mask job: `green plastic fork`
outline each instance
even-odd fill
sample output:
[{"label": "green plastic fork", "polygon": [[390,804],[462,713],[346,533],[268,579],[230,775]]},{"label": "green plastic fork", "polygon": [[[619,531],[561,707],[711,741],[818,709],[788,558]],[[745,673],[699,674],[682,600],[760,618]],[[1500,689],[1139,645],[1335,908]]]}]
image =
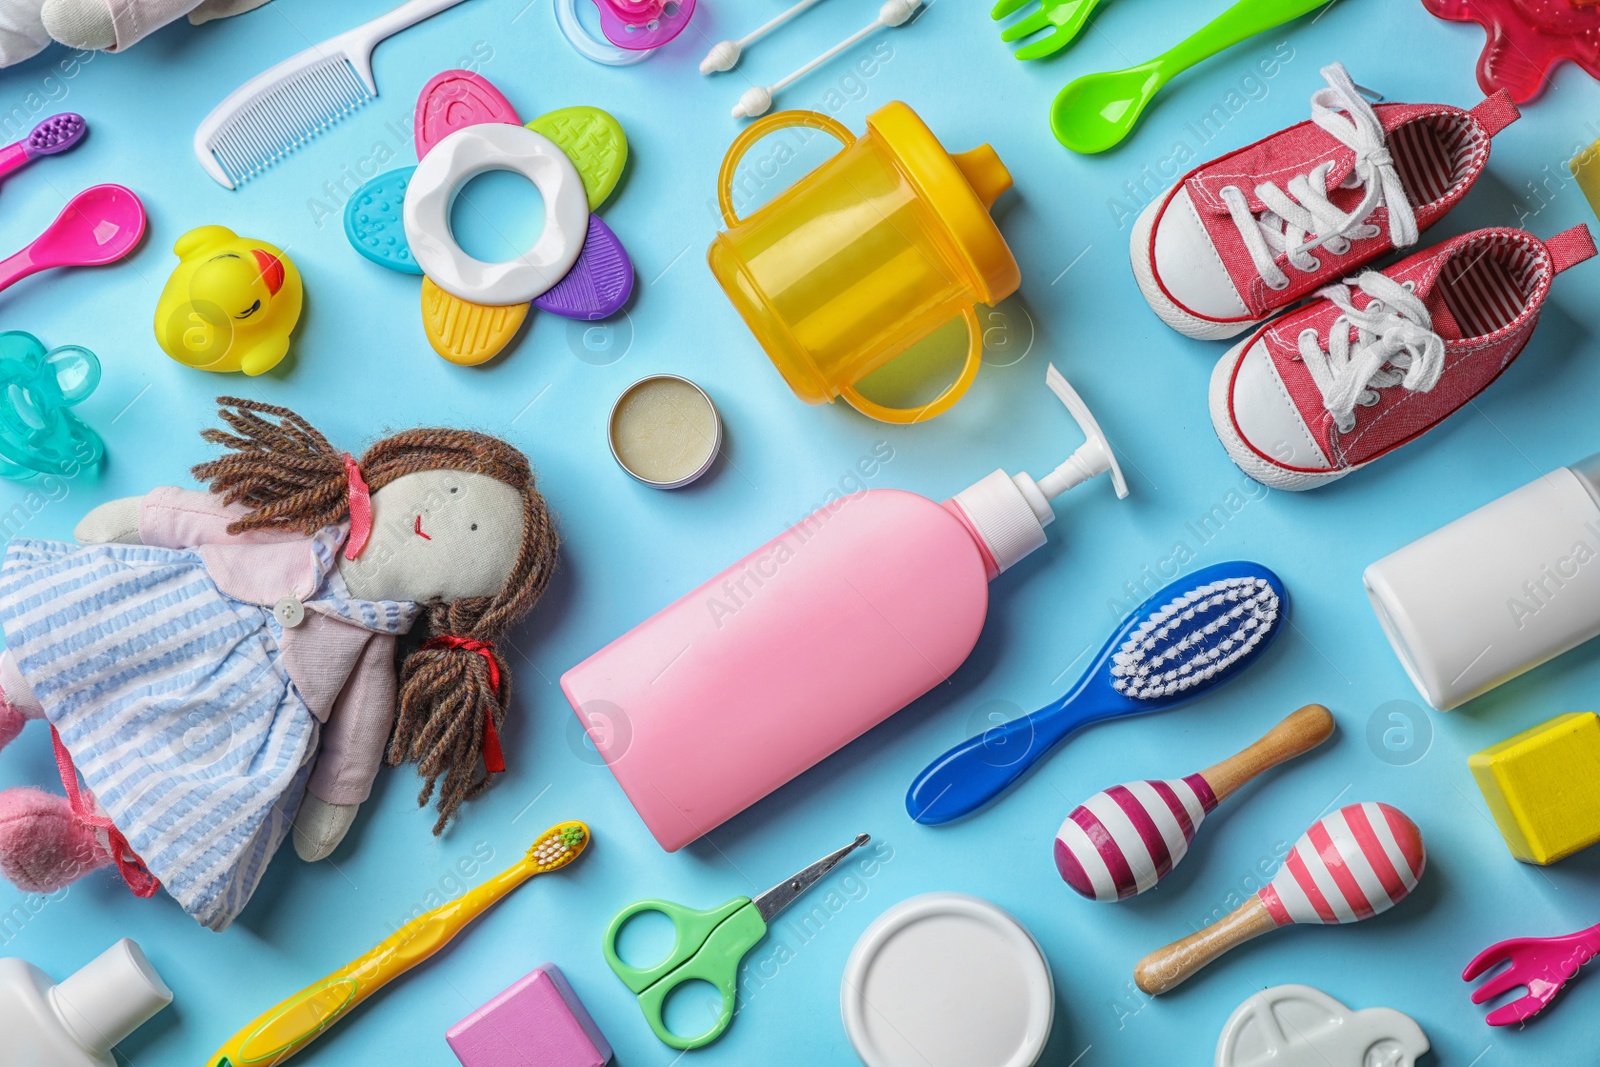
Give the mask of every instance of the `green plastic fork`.
[{"label": "green plastic fork", "polygon": [[1048,34],[1026,43],[1015,50],[1014,55],[1019,61],[1045,58],[1067,47],[1078,37],[1101,0],[998,0],[991,12],[992,20],[1000,21],[1035,3],[1039,9],[1003,29],[1000,38],[1008,43],[1026,39],[1047,30]]}]

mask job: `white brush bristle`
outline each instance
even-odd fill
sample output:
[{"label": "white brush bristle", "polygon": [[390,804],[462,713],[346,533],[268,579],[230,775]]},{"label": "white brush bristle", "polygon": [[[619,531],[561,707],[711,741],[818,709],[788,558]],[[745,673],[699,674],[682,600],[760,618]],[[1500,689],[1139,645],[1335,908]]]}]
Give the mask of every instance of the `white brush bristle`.
[{"label": "white brush bristle", "polygon": [[243,183],[367,102],[373,96],[348,59],[339,54],[299,70],[294,75],[265,91],[221,128],[206,146],[235,185]]},{"label": "white brush bristle", "polygon": [[1215,582],[1189,591],[1165,605],[1135,628],[1113,656],[1113,689],[1136,700],[1175,696],[1227,670],[1259,645],[1273,631],[1280,609],[1279,597],[1266,580],[1257,578],[1234,578]]}]

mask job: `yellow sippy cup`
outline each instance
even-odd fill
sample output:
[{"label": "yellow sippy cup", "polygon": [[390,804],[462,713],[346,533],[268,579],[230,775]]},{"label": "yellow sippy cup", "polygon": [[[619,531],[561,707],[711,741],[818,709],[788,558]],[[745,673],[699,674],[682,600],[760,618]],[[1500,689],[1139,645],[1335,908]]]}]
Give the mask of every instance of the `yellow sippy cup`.
[{"label": "yellow sippy cup", "polygon": [[[995,199],[1012,185],[1011,175],[989,144],[951,156],[909,106],[896,100],[867,117],[867,132],[858,139],[835,119],[810,111],[781,111],[750,124],[730,146],[719,175],[719,204],[728,229],[717,234],[707,254],[710,267],[739,313],[794,392],[808,403],[830,402],[840,396],[864,415],[889,423],[915,423],[943,413],[965,393],[979,371],[983,342],[976,304],[991,305],[1015,292],[1021,282],[1017,262],[988,212]],[[890,408],[867,399],[855,385],[957,316],[966,319],[970,341],[965,364],[955,381],[928,404],[911,408]],[[844,149],[743,220],[733,203],[735,170],[746,152],[763,137],[779,129],[798,126],[824,131],[841,140]]]}]

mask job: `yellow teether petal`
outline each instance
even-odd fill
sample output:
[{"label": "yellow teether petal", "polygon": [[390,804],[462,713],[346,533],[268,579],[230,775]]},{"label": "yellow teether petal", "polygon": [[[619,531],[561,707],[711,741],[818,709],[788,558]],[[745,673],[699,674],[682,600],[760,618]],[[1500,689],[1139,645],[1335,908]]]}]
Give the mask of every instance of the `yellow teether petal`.
[{"label": "yellow teether petal", "polygon": [[425,276],[420,294],[425,333],[435,351],[448,361],[465,366],[478,365],[498,355],[512,340],[527,317],[531,305],[525,303],[506,306],[481,305],[465,301],[441,289]]},{"label": "yellow teether petal", "polygon": [[560,147],[571,160],[582,178],[591,211],[598,209],[610,195],[620,178],[627,160],[627,139],[620,125],[608,112],[589,106],[575,106],[548,113],[526,124],[528,128],[548,138]]}]

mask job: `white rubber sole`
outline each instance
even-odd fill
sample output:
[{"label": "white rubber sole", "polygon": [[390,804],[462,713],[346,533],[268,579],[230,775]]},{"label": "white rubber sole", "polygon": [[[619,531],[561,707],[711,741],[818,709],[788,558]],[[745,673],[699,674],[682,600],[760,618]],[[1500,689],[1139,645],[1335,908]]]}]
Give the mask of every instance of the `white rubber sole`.
[{"label": "white rubber sole", "polygon": [[1217,364],[1211,375],[1208,393],[1208,406],[1214,431],[1231,460],[1250,478],[1270,488],[1292,491],[1305,491],[1338,480],[1367,464],[1363,464],[1325,473],[1311,473],[1286,469],[1265,459],[1247,445],[1235,429],[1230,407],[1230,386],[1235,371],[1254,335],[1236,344]]},{"label": "white rubber sole", "polygon": [[1164,323],[1185,336],[1200,340],[1225,340],[1258,326],[1262,320],[1251,322],[1221,322],[1196,316],[1175,304],[1165,293],[1155,277],[1155,267],[1151,253],[1151,234],[1161,206],[1167,198],[1165,192],[1146,206],[1136,220],[1130,240],[1130,261],[1135,279],[1142,294],[1151,308]]}]

